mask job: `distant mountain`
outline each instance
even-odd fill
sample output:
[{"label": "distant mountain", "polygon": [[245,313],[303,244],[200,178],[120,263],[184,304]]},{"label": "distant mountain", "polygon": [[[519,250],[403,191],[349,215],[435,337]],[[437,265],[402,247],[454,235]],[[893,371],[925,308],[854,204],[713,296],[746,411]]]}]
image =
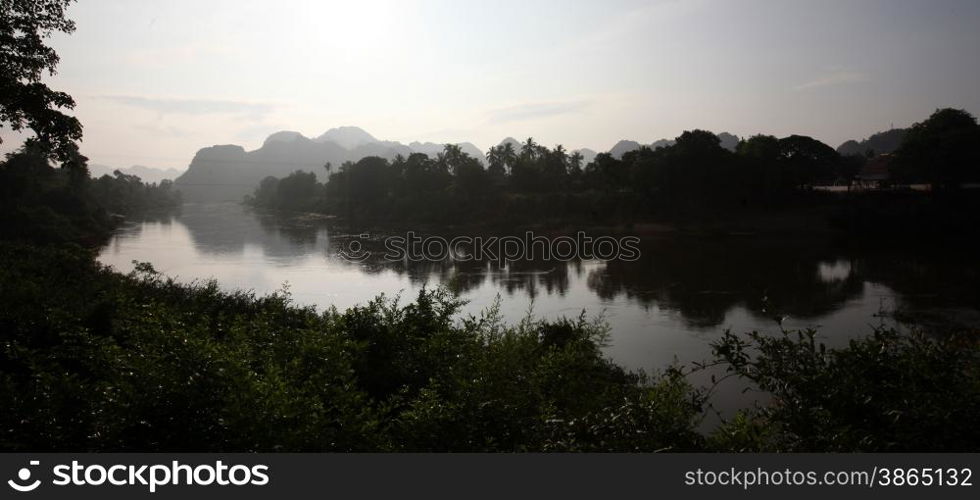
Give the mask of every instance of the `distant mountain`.
[{"label": "distant mountain", "polygon": [[722,132],[716,135],[720,138],[720,146],[730,151],[735,151],[736,148],[741,139],[737,136],[734,135],[727,132]]},{"label": "distant mountain", "polygon": [[290,143],[302,139],[307,139],[301,133],[294,131],[280,131],[270,135],[270,136],[266,138],[265,143],[274,142],[283,142]]},{"label": "distant mountain", "polygon": [[[244,149],[236,145],[216,145],[199,150],[191,162],[187,171],[174,182],[182,193],[185,201],[224,201],[229,200],[240,201],[243,196],[251,191],[264,176],[255,162],[250,162]],[[274,144],[282,144],[275,141],[266,141],[262,149]]]},{"label": "distant mountain", "polygon": [[90,177],[97,178],[106,175],[113,176],[115,171],[118,170],[122,173],[128,175],[134,175],[140,178],[143,182],[150,183],[158,183],[165,179],[173,180],[180,176],[182,172],[174,168],[162,169],[136,165],[126,168],[117,168],[105,165],[97,164],[89,164]]},{"label": "distant mountain", "polygon": [[462,152],[474,157],[481,161],[481,163],[485,163],[486,153],[482,151],[475,145],[469,142],[464,142],[456,144],[461,148]]},{"label": "distant mountain", "polygon": [[349,161],[356,161],[362,158],[370,156],[374,156],[392,159],[399,155],[406,157],[415,152],[410,148],[400,143],[391,141],[378,141],[371,143],[365,143],[349,149]]},{"label": "distant mountain", "polygon": [[498,145],[502,146],[507,144],[511,144],[515,151],[520,151],[522,143],[518,141],[512,137],[507,137],[501,141]]},{"label": "distant mountain", "polygon": [[594,160],[598,153],[592,149],[586,148],[582,148],[573,151],[581,154],[583,158],[582,165],[583,168]]},{"label": "distant mountain", "polygon": [[[246,194],[251,194],[262,179],[269,176],[284,177],[297,170],[314,172],[322,182],[328,176],[325,166],[328,162],[335,168],[348,161],[356,161],[369,156],[376,156],[392,160],[398,155],[406,157],[417,151],[433,157],[444,150],[444,144],[415,142],[408,145],[393,141],[380,141],[358,127],[340,127],[331,129],[312,140],[297,132],[281,131],[270,135],[259,149],[247,152],[240,146],[231,145],[213,146],[199,150],[186,172],[175,181],[187,201],[208,201],[241,200]],[[466,142],[458,144],[463,151],[483,162],[484,154],[474,144]]]},{"label": "distant mountain", "polygon": [[[612,147],[609,152],[615,159],[621,159],[625,153],[638,149],[643,145],[635,141],[629,140],[621,140]],[[716,134],[720,141],[720,146],[730,151],[734,151],[741,139],[737,136],[726,132]],[[655,150],[662,147],[669,147],[674,145],[677,141],[670,139],[660,139],[648,145],[649,148]]]},{"label": "distant mountain", "polygon": [[[335,168],[348,161],[356,161],[369,156],[377,156],[391,160],[400,155],[406,157],[414,153],[422,153],[434,158],[444,150],[445,144],[433,142],[413,142],[406,145],[399,142],[379,140],[364,130],[353,126],[331,128],[313,140],[296,131],[279,131],[267,137],[260,148],[253,151],[246,151],[239,145],[221,145],[204,148],[198,151],[186,172],[175,180],[186,201],[200,201],[241,200],[246,194],[251,194],[262,179],[269,176],[284,177],[297,170],[314,172],[322,182],[328,176],[325,166],[328,162]],[[621,140],[608,152],[618,160],[626,153],[640,148],[643,144],[630,140]],[[463,152],[485,164],[485,153],[471,142],[458,143]],[[737,136],[722,131],[718,136],[723,147],[733,150],[739,141]],[[577,151],[583,155],[583,165],[587,165],[595,159],[597,152],[583,147]],[[520,151],[522,143],[509,136],[499,144],[511,144],[516,151]],[[673,140],[661,139],[648,146],[654,149],[674,144]]]},{"label": "distant mountain", "polygon": [[[444,150],[446,143],[438,143],[428,142],[424,143],[416,142],[411,142],[407,147],[413,152],[427,154],[430,158],[434,158]],[[481,163],[485,163],[485,152],[481,151],[477,146],[469,142],[457,143],[463,152],[475,158],[479,159]]]},{"label": "distant mountain", "polygon": [[866,139],[861,141],[849,140],[841,144],[837,149],[838,153],[842,155],[865,155],[869,150],[877,154],[884,154],[891,153],[897,150],[901,144],[907,132],[907,129],[899,128],[874,134]]},{"label": "distant mountain", "polygon": [[316,142],[324,142],[331,141],[346,149],[352,149],[363,145],[380,142],[370,134],[358,127],[352,126],[341,126],[343,127],[332,128],[313,140]]},{"label": "distant mountain", "polygon": [[628,140],[620,140],[609,150],[609,154],[616,159],[622,159],[623,154],[639,149],[642,145],[636,141]]},{"label": "distant mountain", "polygon": [[415,141],[408,144],[408,147],[415,152],[422,153],[434,158],[436,155],[444,150],[444,144],[429,142],[424,143]]}]

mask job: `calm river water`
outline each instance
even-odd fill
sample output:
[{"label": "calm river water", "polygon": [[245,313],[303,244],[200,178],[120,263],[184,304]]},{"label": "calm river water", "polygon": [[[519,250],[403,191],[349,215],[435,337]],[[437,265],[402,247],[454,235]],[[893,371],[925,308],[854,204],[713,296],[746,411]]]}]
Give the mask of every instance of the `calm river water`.
[{"label": "calm river water", "polygon": [[870,333],[874,325],[896,325],[895,310],[933,322],[948,321],[975,327],[980,323],[977,260],[972,252],[946,248],[930,251],[886,245],[852,245],[794,238],[727,237],[709,238],[666,234],[642,239],[639,261],[514,262],[502,268],[491,263],[345,261],[338,253],[354,238],[349,231],[332,230],[329,221],[314,218],[258,215],[236,204],[185,205],[179,215],[160,220],[130,223],[122,227],[101,253],[99,260],[127,273],[135,261],[151,262],[157,270],[184,281],[215,279],[223,288],[245,288],[264,295],[287,285],[296,303],[341,309],[364,303],[383,293],[410,301],[423,285],[450,284],[469,302],[464,311],[475,314],[494,303],[499,295],[505,320],[517,323],[529,313],[542,318],[601,314],[612,330],[608,355],[626,368],[654,371],[676,361],[687,363],[706,359],[710,353],[709,343],[728,329],[737,332],[756,330],[778,333],[781,319],[783,328],[816,328],[830,347]]}]

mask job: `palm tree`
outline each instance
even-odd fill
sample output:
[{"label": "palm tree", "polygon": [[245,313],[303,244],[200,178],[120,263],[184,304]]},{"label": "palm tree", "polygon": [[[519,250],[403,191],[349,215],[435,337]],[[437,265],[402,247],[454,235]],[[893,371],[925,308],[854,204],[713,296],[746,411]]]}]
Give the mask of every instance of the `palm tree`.
[{"label": "palm tree", "polygon": [[437,157],[440,162],[444,163],[451,172],[457,164],[461,153],[461,149],[458,145],[446,143],[443,150]]},{"label": "palm tree", "polygon": [[502,159],[504,163],[508,168],[512,170],[515,163],[517,159],[517,154],[514,148],[513,143],[509,142],[503,144],[503,148],[501,152]]},{"label": "palm tree", "polygon": [[567,152],[564,147],[560,143],[554,148],[553,152],[560,161],[564,164],[567,157]]},{"label": "palm tree", "polygon": [[496,177],[502,177],[505,175],[504,160],[504,147],[499,145],[490,148],[486,154],[487,161],[489,166],[488,171],[490,174]]},{"label": "palm tree", "polygon": [[530,136],[522,146],[521,151],[521,156],[529,159],[533,159],[536,157],[538,150],[538,146]]},{"label": "palm tree", "polygon": [[448,161],[453,162],[458,161],[462,157],[463,153],[460,146],[456,144],[444,144],[444,153]]},{"label": "palm tree", "polygon": [[501,153],[502,146],[496,146],[489,148],[485,155],[488,165],[493,166],[501,162],[502,162]]}]

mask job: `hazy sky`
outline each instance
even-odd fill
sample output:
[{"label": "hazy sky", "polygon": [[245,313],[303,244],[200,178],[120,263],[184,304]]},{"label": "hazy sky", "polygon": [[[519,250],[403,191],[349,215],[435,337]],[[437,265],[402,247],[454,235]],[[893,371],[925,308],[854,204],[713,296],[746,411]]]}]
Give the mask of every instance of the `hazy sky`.
[{"label": "hazy sky", "polygon": [[185,168],[199,147],[232,142],[253,150],[274,130],[294,130],[313,137],[334,126],[358,125],[382,140],[446,142],[472,141],[483,150],[507,136],[534,137],[539,143],[606,150],[623,137],[648,143],[695,127],[744,135],[759,133],[811,135],[831,145],[923,119],[936,108],[950,106],[980,113],[980,1],[621,1],[410,1],[84,0],[69,10],[79,29],[72,35],[52,39],[63,60],[50,85],[73,94],[85,132],[83,151],[93,163]]}]

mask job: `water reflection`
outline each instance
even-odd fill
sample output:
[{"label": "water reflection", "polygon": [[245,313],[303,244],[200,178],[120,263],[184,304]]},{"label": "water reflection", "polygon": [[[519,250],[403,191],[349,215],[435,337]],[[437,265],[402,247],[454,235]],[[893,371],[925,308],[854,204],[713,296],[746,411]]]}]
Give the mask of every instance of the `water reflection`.
[{"label": "water reflection", "polygon": [[846,302],[859,296],[863,290],[863,281],[860,276],[850,273],[841,276],[841,280],[824,280],[819,271],[825,261],[846,262],[843,257],[819,242],[787,239],[778,241],[759,238],[727,238],[723,239],[676,238],[649,242],[642,247],[642,259],[637,262],[610,262],[589,276],[590,287],[601,297],[613,297],[622,293],[645,306],[654,305],[678,311],[692,326],[706,328],[722,324],[728,311],[737,306],[744,307],[760,318],[778,318],[786,315],[801,318],[815,318],[833,311]]},{"label": "water reflection", "polygon": [[[131,260],[148,261],[167,274],[185,280],[216,278],[221,285],[267,293],[288,283],[296,302],[343,308],[368,301],[380,293],[412,295],[425,284],[446,284],[470,301],[466,312],[476,313],[492,304],[499,293],[505,318],[515,322],[525,315],[532,301],[535,315],[549,317],[602,313],[613,328],[612,357],[631,368],[658,368],[678,357],[682,362],[706,358],[709,341],[725,328],[740,330],[787,328],[822,326],[831,344],[870,332],[870,325],[884,320],[875,313],[902,307],[956,308],[977,312],[977,264],[967,256],[936,256],[917,250],[893,248],[856,248],[821,240],[802,239],[655,237],[645,239],[640,246],[641,258],[635,262],[578,260],[569,262],[534,260],[507,263],[440,261],[384,261],[380,238],[364,239],[322,217],[254,214],[235,204],[214,205],[187,205],[171,220],[134,223],[123,229],[103,251],[100,260],[124,271],[132,268]],[[354,237],[365,244],[375,257],[356,264],[338,257]]]}]

